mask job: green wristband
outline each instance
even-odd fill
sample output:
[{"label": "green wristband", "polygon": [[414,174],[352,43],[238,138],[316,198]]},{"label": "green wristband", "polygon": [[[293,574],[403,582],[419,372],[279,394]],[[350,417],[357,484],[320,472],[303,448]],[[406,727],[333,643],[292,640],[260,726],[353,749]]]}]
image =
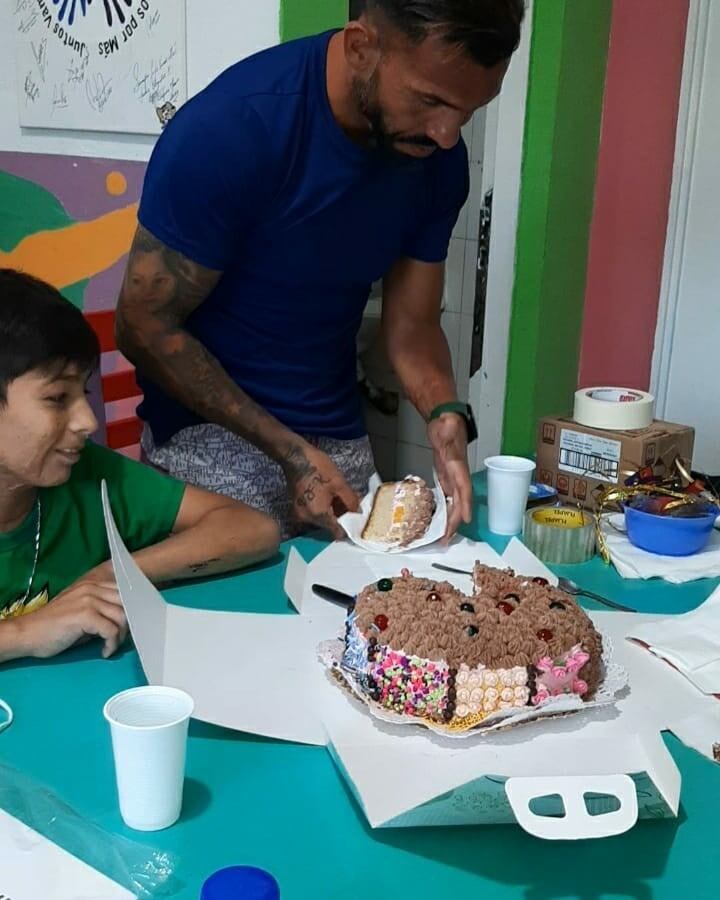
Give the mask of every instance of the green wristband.
[{"label": "green wristband", "polygon": [[465,421],[467,429],[468,443],[472,443],[477,438],[478,434],[476,425],[472,410],[469,404],[464,403],[460,401],[449,401],[438,405],[431,411],[428,418],[428,422],[438,418],[445,413],[454,413],[460,415]]}]

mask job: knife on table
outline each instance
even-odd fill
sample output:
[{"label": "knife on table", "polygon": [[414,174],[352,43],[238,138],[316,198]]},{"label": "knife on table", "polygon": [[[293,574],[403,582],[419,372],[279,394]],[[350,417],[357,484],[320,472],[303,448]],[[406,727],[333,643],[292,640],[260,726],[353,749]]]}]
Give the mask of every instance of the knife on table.
[{"label": "knife on table", "polygon": [[354,606],[356,597],[327,586],[319,584],[312,584],[311,588],[313,592],[322,599],[343,607],[349,609]]}]

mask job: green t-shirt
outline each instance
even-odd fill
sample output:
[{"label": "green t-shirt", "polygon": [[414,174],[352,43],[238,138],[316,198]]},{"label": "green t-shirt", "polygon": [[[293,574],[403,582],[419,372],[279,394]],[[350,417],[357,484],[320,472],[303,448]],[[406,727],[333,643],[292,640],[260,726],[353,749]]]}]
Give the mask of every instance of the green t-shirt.
[{"label": "green t-shirt", "polygon": [[169,535],[177,517],[185,489],[184,484],[101,446],[88,442],[68,481],[62,485],[40,491],[41,523],[38,563],[27,604],[19,603],[26,593],[35,555],[37,527],[37,509],[36,505],[24,522],[11,532],[0,533],[0,617],[28,612],[43,605],[91,569],[107,560],[110,556],[104,523],[100,487],[102,479],[106,480],[113,513],[120,534],[131,552],[161,541]]}]

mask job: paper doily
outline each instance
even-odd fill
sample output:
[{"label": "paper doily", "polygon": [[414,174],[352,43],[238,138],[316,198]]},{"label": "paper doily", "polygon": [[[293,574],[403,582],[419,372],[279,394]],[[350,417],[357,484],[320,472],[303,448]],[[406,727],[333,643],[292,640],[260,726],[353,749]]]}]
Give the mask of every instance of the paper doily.
[{"label": "paper doily", "polygon": [[550,698],[538,706],[499,710],[490,714],[479,723],[465,730],[460,730],[423,718],[395,713],[380,706],[366,695],[353,676],[340,666],[345,644],[341,638],[323,642],[318,647],[319,659],[333,677],[364,703],[373,717],[388,724],[421,726],[442,737],[462,739],[488,734],[501,729],[507,729],[531,722],[598,708],[613,704],[617,696],[628,684],[627,672],[618,664],[613,661],[613,644],[609,637],[602,635],[605,676],[593,700],[584,701],[576,695],[563,695]]}]

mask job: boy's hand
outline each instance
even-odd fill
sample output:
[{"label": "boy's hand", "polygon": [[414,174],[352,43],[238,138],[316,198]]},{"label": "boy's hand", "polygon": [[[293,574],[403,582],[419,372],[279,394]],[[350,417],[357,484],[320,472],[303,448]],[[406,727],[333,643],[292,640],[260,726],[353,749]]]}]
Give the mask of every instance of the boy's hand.
[{"label": "boy's hand", "polygon": [[24,650],[24,655],[40,658],[48,658],[56,655],[76,644],[92,637],[100,637],[104,644],[102,654],[103,658],[108,658],[119,648],[126,638],[128,630],[127,623],[116,586],[110,581],[90,580],[86,577],[73,584],[44,607],[16,620],[20,642]]}]

